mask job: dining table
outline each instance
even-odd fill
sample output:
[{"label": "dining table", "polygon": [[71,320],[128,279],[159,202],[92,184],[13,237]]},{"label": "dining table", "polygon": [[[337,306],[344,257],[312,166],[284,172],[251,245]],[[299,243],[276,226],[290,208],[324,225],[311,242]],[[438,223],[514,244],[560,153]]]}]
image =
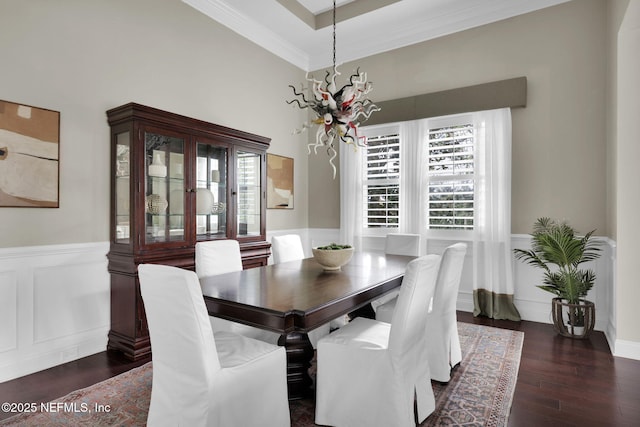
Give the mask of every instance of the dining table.
[{"label": "dining table", "polygon": [[348,263],[336,271],[326,271],[313,257],[309,258],[252,268],[235,272],[201,278],[200,281],[206,306],[210,315],[280,333],[278,344],[285,347],[287,355],[287,380],[290,399],[304,398],[312,395],[312,380],[308,371],[314,355],[314,350],[307,334],[311,330],[363,307],[400,286],[408,263],[416,257],[385,254],[380,251],[356,251]]}]

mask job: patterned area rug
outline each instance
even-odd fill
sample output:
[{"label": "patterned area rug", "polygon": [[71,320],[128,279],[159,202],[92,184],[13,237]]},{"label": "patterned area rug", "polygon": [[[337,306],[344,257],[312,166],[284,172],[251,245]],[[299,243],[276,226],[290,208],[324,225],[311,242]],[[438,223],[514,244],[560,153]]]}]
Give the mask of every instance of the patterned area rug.
[{"label": "patterned area rug", "polygon": [[[458,326],[463,356],[462,364],[455,369],[451,381],[446,385],[432,383],[436,399],[436,410],[419,426],[482,426],[493,427],[506,426],[516,383],[524,334],[520,332],[459,322]],[[23,413],[0,422],[0,426],[48,426],[52,427],[87,426],[144,426],[149,405],[153,366],[149,363],[87,388],[76,391],[47,404],[42,408],[38,405],[35,413]],[[314,426],[314,402],[310,400],[290,401],[292,427]]]}]

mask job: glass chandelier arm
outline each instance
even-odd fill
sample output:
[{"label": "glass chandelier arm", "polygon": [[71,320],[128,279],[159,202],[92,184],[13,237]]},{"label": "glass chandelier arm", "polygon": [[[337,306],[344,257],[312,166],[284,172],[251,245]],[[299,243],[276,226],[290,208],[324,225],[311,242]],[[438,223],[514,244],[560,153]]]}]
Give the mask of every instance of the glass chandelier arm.
[{"label": "glass chandelier arm", "polygon": [[310,83],[307,96],[303,93],[304,86],[299,93],[294,86],[290,85],[296,98],[286,103],[291,104],[296,104],[300,109],[311,108],[317,116],[294,133],[299,133],[314,125],[318,125],[314,142],[307,144],[309,155],[312,147],[316,155],[319,147],[326,147],[334,179],[337,171],[334,161],[337,156],[336,144],[341,142],[354,148],[366,146],[366,137],[358,135],[358,127],[361,121],[367,120],[372,113],[380,110],[372,101],[364,97],[372,88],[372,84],[367,81],[367,74],[357,69],[355,73],[349,76],[348,82],[337,91],[336,80],[340,73],[337,69],[336,60],[336,0],[333,0],[333,66],[331,71],[327,70],[323,80],[317,80],[307,73],[305,78]]}]

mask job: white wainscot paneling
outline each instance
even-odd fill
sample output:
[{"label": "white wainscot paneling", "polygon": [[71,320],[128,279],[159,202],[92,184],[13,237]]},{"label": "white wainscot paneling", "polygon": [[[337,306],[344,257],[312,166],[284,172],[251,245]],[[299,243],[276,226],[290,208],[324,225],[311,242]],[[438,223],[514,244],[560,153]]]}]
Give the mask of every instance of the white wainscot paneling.
[{"label": "white wainscot paneling", "polygon": [[63,265],[34,269],[33,279],[34,297],[34,343],[40,343],[97,329],[109,324],[109,295],[110,289],[109,276],[96,278],[93,272],[105,267],[104,262],[94,263]]},{"label": "white wainscot paneling", "polygon": [[[608,239],[596,237],[594,239],[600,242],[601,255],[598,260],[580,265],[582,269],[587,268],[594,270],[596,277],[596,283],[585,299],[594,302],[596,308],[596,330],[604,331],[611,346],[613,337],[609,335],[615,330],[613,326],[613,298],[615,287],[613,268],[615,261],[614,243]],[[523,320],[551,323],[551,301],[554,295],[540,289],[536,285],[542,284],[543,275],[542,271],[514,258],[513,263],[514,297],[515,302]],[[530,235],[513,235],[512,240],[512,248],[530,250]]]},{"label": "white wainscot paneling", "polygon": [[340,243],[340,234],[339,229],[309,229],[308,234],[308,243],[309,248],[328,245],[332,243]]},{"label": "white wainscot paneling", "polygon": [[0,353],[13,350],[17,347],[17,273],[14,271],[1,271],[0,276]]},{"label": "white wainscot paneling", "polygon": [[[596,330],[603,331],[614,354],[618,356],[640,359],[640,343],[616,340],[615,313],[615,300],[616,278],[615,272],[616,256],[616,243],[608,238],[594,237],[594,239],[600,241],[602,252],[599,259],[582,266],[595,270],[597,280],[593,288],[586,298],[596,304]],[[545,323],[551,323],[551,302],[553,295],[535,286],[542,283],[542,271],[517,260],[514,255],[512,259],[514,287],[514,300],[523,320]],[[457,302],[457,310],[473,313],[473,259],[472,242],[467,242],[469,246],[465,260]],[[269,233],[269,235],[294,233],[301,234],[306,253],[313,246],[323,245],[339,240],[340,233],[338,229],[301,229],[299,230],[280,230]],[[373,235],[360,238],[356,244],[356,250],[384,250],[384,235]],[[458,241],[454,240],[425,238],[426,253],[441,254],[446,247]],[[530,249],[530,235],[512,235],[511,248]]]},{"label": "white wainscot paneling", "polygon": [[92,354],[106,350],[107,336],[110,325],[110,282],[107,265],[108,242],[0,249],[0,308],[0,320],[3,326],[0,338],[0,382],[19,377]]},{"label": "white wainscot paneling", "polygon": [[[587,299],[596,304],[596,329],[604,331],[612,349],[615,336],[613,298],[615,287],[615,279],[612,266],[615,265],[615,243],[608,239],[595,237],[601,244],[602,254],[599,260],[582,265],[586,268],[590,268],[595,271],[597,279],[593,289],[589,292]],[[552,323],[551,316],[551,302],[553,295],[535,286],[542,283],[542,271],[520,261],[516,260],[514,255],[511,261],[513,266],[514,300],[523,320],[534,321],[544,323]],[[473,242],[467,242],[468,248],[462,274],[457,302],[457,310],[473,313]],[[442,254],[446,247],[457,242],[459,240],[427,238],[426,243],[426,253]],[[361,239],[362,248],[372,250],[384,249],[384,236],[368,236]],[[530,235],[512,235],[511,244],[512,248],[530,249]]]}]

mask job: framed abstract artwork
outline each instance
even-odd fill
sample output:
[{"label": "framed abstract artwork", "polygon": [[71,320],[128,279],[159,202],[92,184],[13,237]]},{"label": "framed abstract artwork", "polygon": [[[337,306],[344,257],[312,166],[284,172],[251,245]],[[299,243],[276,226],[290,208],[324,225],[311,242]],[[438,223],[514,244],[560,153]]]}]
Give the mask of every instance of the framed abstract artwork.
[{"label": "framed abstract artwork", "polygon": [[60,113],[56,111],[0,100],[0,207],[59,207],[59,159]]},{"label": "framed abstract artwork", "polygon": [[293,209],[294,191],[294,159],[273,154],[267,154],[267,208],[272,209]]}]

